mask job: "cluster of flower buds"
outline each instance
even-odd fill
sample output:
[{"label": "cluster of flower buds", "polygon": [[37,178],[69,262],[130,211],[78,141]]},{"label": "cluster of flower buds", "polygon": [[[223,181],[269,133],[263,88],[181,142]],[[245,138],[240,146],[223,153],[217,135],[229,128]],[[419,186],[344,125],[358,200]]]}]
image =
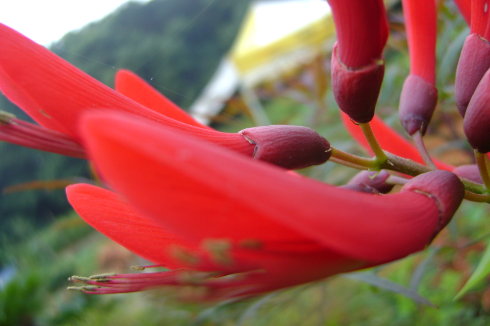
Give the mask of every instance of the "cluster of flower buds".
[{"label": "cluster of flower buds", "polygon": [[[80,216],[97,230],[137,254],[170,271],[71,278],[84,284],[76,288],[91,293],[115,293],[139,291],[158,287],[193,288],[192,299],[219,299],[249,296],[395,260],[424,249],[450,220],[464,198],[475,201],[490,202],[490,183],[487,155],[477,155],[477,166],[455,168],[429,158],[422,141],[436,104],[435,67],[436,12],[435,0],[403,0],[410,56],[410,74],[404,83],[400,101],[400,119],[408,134],[413,136],[416,146],[404,139],[374,115],[384,73],[383,51],[388,37],[387,14],[382,0],[329,0],[337,32],[337,42],[333,49],[331,65],[333,93],[340,109],[348,116],[347,127],[354,137],[375,155],[369,159],[340,151],[310,128],[284,125],[248,128],[236,133],[224,133],[199,123],[132,72],[123,69],[117,73],[115,90],[105,86],[44,48],[4,25],[0,25],[0,91],[40,125],[28,124],[8,115],[0,114],[0,139],[24,146],[90,160],[104,181],[104,185],[74,184],[67,188],[68,200]],[[482,1],[462,1],[457,2],[471,22],[472,32],[463,49],[456,77],[456,98],[470,143],[481,154],[490,151],[490,83],[487,32],[487,10]],[[333,186],[288,171],[324,163],[328,160],[364,170],[343,186]]]}]

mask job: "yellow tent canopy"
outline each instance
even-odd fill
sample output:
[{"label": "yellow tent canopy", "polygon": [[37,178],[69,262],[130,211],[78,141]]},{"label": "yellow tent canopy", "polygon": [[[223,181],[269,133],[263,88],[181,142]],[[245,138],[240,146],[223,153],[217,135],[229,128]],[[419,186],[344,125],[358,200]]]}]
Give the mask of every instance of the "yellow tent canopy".
[{"label": "yellow tent canopy", "polygon": [[221,109],[225,101],[238,89],[250,94],[250,90],[256,85],[265,80],[275,78],[287,71],[311,61],[316,56],[325,49],[328,40],[334,32],[334,27],[328,4],[325,0],[264,0],[253,2],[245,18],[234,44],[229,52],[224,58],[211,80],[189,110],[201,121],[208,122],[208,118],[217,114]]}]

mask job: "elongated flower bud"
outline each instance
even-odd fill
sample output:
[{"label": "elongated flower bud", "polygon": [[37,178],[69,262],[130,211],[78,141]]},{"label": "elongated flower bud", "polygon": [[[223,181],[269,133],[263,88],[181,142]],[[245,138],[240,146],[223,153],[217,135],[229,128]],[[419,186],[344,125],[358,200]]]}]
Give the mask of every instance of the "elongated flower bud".
[{"label": "elongated flower bud", "polygon": [[248,141],[255,146],[252,158],[267,162],[289,169],[297,169],[324,163],[330,158],[330,145],[328,141],[313,130],[307,127],[286,125],[273,125],[269,126],[263,126],[245,129],[239,132]]},{"label": "elongated flower bud", "polygon": [[337,46],[335,46],[332,53],[332,59],[331,63],[333,92],[340,109],[348,115],[353,120],[359,123],[369,122],[373,118],[376,104],[379,94],[384,74],[384,64],[382,60],[373,63],[362,67],[353,69],[343,64],[340,60],[337,53]]},{"label": "elongated flower bud", "polygon": [[406,131],[411,135],[420,130],[423,135],[430,121],[437,102],[437,90],[434,85],[422,78],[416,75],[409,75],[405,81],[403,87],[400,100],[400,109],[399,113],[401,122]]},{"label": "elongated flower bud", "polygon": [[347,114],[353,120],[359,123],[369,122],[373,116],[384,73],[384,64],[382,58],[382,53],[388,37],[388,25],[383,1],[379,0],[329,0],[336,28],[338,42],[333,49],[332,58],[332,80],[333,92],[340,109]]},{"label": "elongated flower bud", "polygon": [[481,79],[490,66],[490,43],[477,34],[473,33],[467,37],[463,46],[456,71],[455,88],[455,98],[458,109],[462,116],[464,116],[468,105]]},{"label": "elongated flower bud", "polygon": [[345,188],[361,192],[371,193],[375,194],[384,193],[388,193],[393,189],[394,185],[386,183],[386,181],[390,175],[386,170],[382,170],[380,171],[362,171],[357,174],[344,186],[341,188]]},{"label": "elongated flower bud", "polygon": [[435,0],[403,0],[403,12],[405,19],[407,38],[410,57],[410,74],[405,81],[403,87],[400,100],[400,108],[399,112],[401,122],[406,131],[411,135],[418,131],[424,134],[431,118],[437,102],[437,90],[434,85],[435,81],[436,41],[436,34],[437,30],[436,21],[437,20],[436,11]]},{"label": "elongated flower bud", "polygon": [[464,119],[464,130],[469,142],[473,148],[477,149],[480,153],[486,153],[490,151],[490,70],[488,70],[483,77],[477,87],[468,105]]}]

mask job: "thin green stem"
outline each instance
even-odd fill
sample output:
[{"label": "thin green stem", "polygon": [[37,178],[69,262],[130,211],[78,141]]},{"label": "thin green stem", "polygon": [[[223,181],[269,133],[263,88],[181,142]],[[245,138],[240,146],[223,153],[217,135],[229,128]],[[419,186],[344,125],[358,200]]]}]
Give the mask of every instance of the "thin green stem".
[{"label": "thin green stem", "polygon": [[359,125],[361,128],[368,143],[376,157],[376,161],[381,165],[385,163],[388,159],[388,158],[383,150],[379,144],[373,132],[369,123],[360,123]]},{"label": "thin green stem", "polygon": [[378,165],[376,161],[370,158],[366,158],[345,152],[333,147],[331,147],[331,157],[334,158],[339,159],[339,160],[351,163],[355,165],[363,167],[367,169],[376,169],[377,165]]},{"label": "thin green stem", "polygon": [[414,141],[414,143],[419,153],[426,164],[426,165],[432,169],[436,169],[436,167],[433,161],[428,152],[424,142],[423,137],[419,129],[418,131],[413,134],[412,137]]},{"label": "thin green stem", "polygon": [[481,177],[486,188],[486,192],[490,194],[490,177],[489,170],[487,165],[487,161],[488,159],[486,154],[484,153],[480,153],[479,151],[475,150],[474,154],[475,154],[476,163],[479,169]]},{"label": "thin green stem", "polygon": [[477,202],[483,202],[490,203],[490,195],[487,195],[477,194],[467,190],[466,189],[464,198],[470,201]]}]

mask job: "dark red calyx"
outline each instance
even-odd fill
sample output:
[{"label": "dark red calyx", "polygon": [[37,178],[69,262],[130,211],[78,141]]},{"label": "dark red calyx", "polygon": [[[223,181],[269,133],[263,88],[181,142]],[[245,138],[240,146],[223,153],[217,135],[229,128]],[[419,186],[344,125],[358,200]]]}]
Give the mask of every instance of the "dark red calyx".
[{"label": "dark red calyx", "polygon": [[298,169],[308,167],[308,166],[321,164],[327,161],[331,155],[329,142],[312,129],[300,126],[282,125],[271,125],[249,128],[245,129],[239,132],[249,142],[255,145],[253,156],[254,159],[261,160],[288,169]]},{"label": "dark red calyx", "polygon": [[406,79],[404,83],[400,99],[399,110],[399,114],[401,122],[406,131],[411,135],[418,131],[424,134],[430,121],[437,102],[437,90],[434,85],[422,78],[416,75],[409,75]]},{"label": "dark red calyx", "polygon": [[467,36],[463,46],[456,70],[455,87],[455,98],[458,109],[463,117],[464,116],[470,101],[476,88],[483,76],[490,66],[490,43],[478,35],[473,33]]},{"label": "dark red calyx", "polygon": [[370,121],[373,117],[384,74],[384,64],[382,60],[363,67],[348,67],[341,62],[337,53],[337,46],[334,46],[332,54],[331,66],[332,72],[332,82],[333,92],[340,109],[348,115],[353,120],[358,123],[365,123]]},{"label": "dark red calyx", "polygon": [[419,193],[433,199],[439,211],[438,232],[448,223],[461,203],[464,196],[464,186],[457,176],[451,172],[440,170],[436,170],[419,175],[413,178],[402,187],[401,191],[411,191]]},{"label": "dark red calyx", "polygon": [[490,152],[490,69],[483,76],[474,93],[468,105],[464,119],[464,130],[468,140],[472,147],[482,153]]},{"label": "dark red calyx", "polygon": [[462,165],[455,168],[455,169],[451,171],[458,176],[477,183],[483,184],[483,182],[478,166],[475,164],[469,164],[467,165]]},{"label": "dark red calyx", "polygon": [[394,186],[394,185],[386,183],[386,181],[390,175],[387,171],[383,170],[379,171],[362,171],[355,175],[346,185],[341,187],[361,192],[377,194],[384,194],[390,192]]}]

